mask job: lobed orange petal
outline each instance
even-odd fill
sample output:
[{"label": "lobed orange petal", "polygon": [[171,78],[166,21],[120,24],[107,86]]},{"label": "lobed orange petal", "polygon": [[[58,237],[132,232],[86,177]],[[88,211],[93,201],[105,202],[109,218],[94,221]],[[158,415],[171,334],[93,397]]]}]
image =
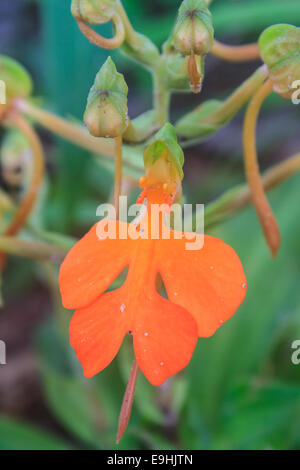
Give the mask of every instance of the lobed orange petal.
[{"label": "lobed orange petal", "polygon": [[155,294],[155,295],[145,299],[135,316],[134,321],[133,333],[134,337],[134,350],[139,366],[146,377],[152,384],[157,386],[163,384],[167,378],[175,374],[185,367],[191,359],[197,340],[197,324],[191,315],[183,308]]},{"label": "lobed orange petal", "polygon": [[240,259],[232,248],[221,240],[208,235],[204,236],[204,247],[199,250],[186,250],[186,243],[190,243],[185,234],[181,240],[160,240],[158,249],[160,254],[158,258],[159,270],[166,288],[169,300],[181,306],[191,313],[197,322],[198,328],[198,336],[203,337],[209,337],[227,320],[234,314],[245,298],[246,292],[246,279]]},{"label": "lobed orange petal", "polygon": [[130,317],[123,303],[124,297],[124,287],[103,295],[92,304],[87,307],[76,310],[72,318],[70,325],[70,331],[71,345],[75,350],[77,356],[83,367],[85,377],[90,378],[107,367],[116,355],[120,347],[124,337],[129,328],[130,321]]},{"label": "lobed orange petal", "polygon": [[[132,240],[127,239],[106,239],[100,240],[97,235],[97,230],[98,224],[105,226],[107,221],[103,220],[93,226],[89,232],[73,247],[67,255],[60,268],[59,279],[60,288],[63,306],[68,309],[81,308],[87,306],[103,293],[117,277],[120,273],[129,263],[133,245]],[[128,224],[117,221],[112,223],[116,224],[116,232],[118,235],[119,225],[125,232],[128,228]]]}]

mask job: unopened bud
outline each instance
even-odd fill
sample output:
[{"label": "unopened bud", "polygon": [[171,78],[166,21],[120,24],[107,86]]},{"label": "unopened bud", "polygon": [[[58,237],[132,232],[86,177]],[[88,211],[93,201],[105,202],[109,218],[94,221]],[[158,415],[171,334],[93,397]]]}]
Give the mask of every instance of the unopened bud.
[{"label": "unopened bud", "polygon": [[25,68],[16,61],[6,56],[0,55],[0,79],[5,85],[6,102],[15,97],[28,97],[31,93],[33,88],[31,79]]},{"label": "unopened bud", "polygon": [[116,0],[72,0],[71,8],[71,12],[74,17],[79,20],[95,25],[107,23],[111,19],[115,12]]},{"label": "unopened bud", "polygon": [[196,55],[203,55],[208,53],[213,45],[214,35],[211,14],[207,7],[205,0],[184,0],[179,10],[173,33],[173,42],[176,49],[183,55],[191,55],[192,53]]},{"label": "unopened bud", "polygon": [[259,39],[259,48],[262,59],[268,67],[274,90],[276,92],[285,99],[291,99],[292,95],[295,90],[293,83],[300,78],[300,28],[286,24],[279,24],[268,27],[262,34]]},{"label": "unopened bud", "polygon": [[144,162],[146,173],[147,185],[150,186],[159,183],[164,183],[168,182],[176,187],[180,183],[183,178],[183,172],[182,168],[184,163],[184,156],[183,151],[177,141],[177,137],[175,129],[170,123],[166,123],[160,131],[155,135],[154,140],[144,151]]},{"label": "unopened bud", "polygon": [[91,89],[88,97],[86,110],[84,116],[84,121],[91,135],[98,137],[107,137],[114,138],[123,134],[127,127],[128,123],[128,115],[127,100],[128,88],[123,75],[117,72],[115,65],[111,58],[109,57],[96,76],[94,84]]}]

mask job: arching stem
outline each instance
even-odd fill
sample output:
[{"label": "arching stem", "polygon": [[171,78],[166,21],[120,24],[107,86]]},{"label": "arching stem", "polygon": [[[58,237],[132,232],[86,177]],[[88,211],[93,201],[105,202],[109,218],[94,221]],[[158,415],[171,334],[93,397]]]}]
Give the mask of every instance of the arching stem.
[{"label": "arching stem", "polygon": [[[8,118],[7,122],[20,130],[28,140],[30,147],[31,145],[33,159],[31,180],[26,192],[12,220],[4,233],[5,236],[14,236],[21,230],[30,214],[35,203],[44,177],[44,155],[42,146],[39,137],[31,125],[19,114],[13,114]],[[5,264],[6,255],[0,253],[0,268],[3,268]]]},{"label": "arching stem", "polygon": [[133,402],[139,368],[138,364],[136,359],[134,359],[130,374],[128,383],[125,392],[120,413],[118,427],[117,438],[116,442],[118,445],[120,441],[125,432],[130,418]]},{"label": "arching stem", "polygon": [[271,80],[267,80],[258,90],[252,99],[248,107],[245,118],[243,132],[243,138],[244,160],[246,175],[252,194],[252,200],[268,245],[271,251],[272,257],[276,257],[281,241],[280,231],[276,220],[266,196],[260,176],[259,169],[256,146],[256,128],[259,111],[265,99],[270,95],[273,90],[273,85]]},{"label": "arching stem", "polygon": [[257,43],[239,46],[230,46],[223,44],[215,39],[211,52],[211,53],[217,57],[225,60],[231,62],[243,62],[257,59],[260,57],[259,50]]},{"label": "arching stem", "polygon": [[106,38],[102,36],[95,31],[87,24],[81,20],[77,18],[76,20],[79,28],[83,35],[92,43],[101,48],[106,49],[115,49],[121,46],[125,39],[125,30],[122,19],[119,15],[114,15],[112,18],[116,32],[114,38]]},{"label": "arching stem", "polygon": [[115,165],[114,188],[114,200],[116,215],[116,219],[119,219],[119,198],[121,193],[122,177],[122,136],[120,136],[115,138]]}]

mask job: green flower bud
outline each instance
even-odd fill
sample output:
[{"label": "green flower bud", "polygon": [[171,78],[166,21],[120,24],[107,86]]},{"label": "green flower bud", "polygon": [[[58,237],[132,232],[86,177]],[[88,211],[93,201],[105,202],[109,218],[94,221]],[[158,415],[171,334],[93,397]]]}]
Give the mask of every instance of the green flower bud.
[{"label": "green flower bud", "polygon": [[[144,151],[144,163],[146,171],[146,175],[149,176],[149,173],[154,165],[157,167],[157,162],[161,159],[166,160],[168,165],[168,171],[170,179],[177,181],[181,181],[183,178],[183,172],[182,168],[184,163],[184,156],[183,151],[177,141],[177,136],[174,128],[170,123],[166,123],[160,131],[155,135],[154,140]],[[166,179],[166,175],[158,174],[153,176],[157,178],[157,179],[162,178],[162,182]]]},{"label": "green flower bud", "polygon": [[214,38],[214,30],[213,28],[211,14],[207,7],[205,0],[184,0],[179,10],[173,33],[173,43],[176,49],[183,55],[190,55],[193,53],[196,55],[203,55],[209,52],[213,44]]},{"label": "green flower bud", "polygon": [[29,75],[25,69],[16,61],[6,56],[0,55],[0,79],[5,83],[6,95],[6,100],[8,101],[13,98],[18,97],[27,97],[31,94],[33,86],[32,81]]},{"label": "green flower bud", "polygon": [[71,12],[73,16],[77,19],[93,25],[103,24],[110,21],[115,12],[116,0],[72,0],[71,8]]},{"label": "green flower bud", "polygon": [[96,137],[107,137],[114,138],[123,134],[126,129],[128,122],[128,115],[127,100],[128,88],[126,83],[122,74],[118,73],[115,65],[110,56],[101,68],[96,76],[94,84],[91,89],[88,97],[86,110],[84,116],[84,121],[90,133]]},{"label": "green flower bud", "polygon": [[292,95],[295,90],[292,83],[300,79],[300,28],[286,24],[278,24],[267,28],[261,35],[259,39],[259,48],[262,59],[268,67],[275,91],[281,96],[286,99],[291,99]]}]

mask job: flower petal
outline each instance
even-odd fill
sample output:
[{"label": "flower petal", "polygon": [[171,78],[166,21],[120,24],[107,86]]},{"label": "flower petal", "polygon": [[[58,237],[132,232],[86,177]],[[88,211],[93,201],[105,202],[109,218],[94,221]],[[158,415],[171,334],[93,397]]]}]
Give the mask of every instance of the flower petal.
[{"label": "flower petal", "polygon": [[[129,264],[130,256],[132,249],[132,240],[128,239],[99,239],[97,235],[97,229],[104,227],[107,221],[103,220],[93,226],[89,232],[72,248],[61,265],[59,277],[60,290],[64,307],[69,309],[80,308],[87,306],[103,293],[117,277],[124,268]],[[119,227],[126,232],[129,226],[123,222],[109,222],[115,225],[117,235]]]},{"label": "flower petal", "polygon": [[72,318],[70,325],[71,346],[75,349],[78,359],[81,363],[83,368],[85,377],[90,378],[107,367],[116,355],[120,347],[124,337],[129,328],[129,318],[128,313],[122,303],[124,294],[122,286],[121,288],[103,295],[88,307],[76,310]]},{"label": "flower petal", "polygon": [[240,259],[232,248],[219,239],[205,235],[203,248],[199,250],[186,250],[186,243],[192,243],[185,237],[180,240],[161,240],[159,248],[159,270],[166,288],[169,299],[184,308],[194,316],[198,325],[198,336],[207,337],[212,335],[218,327],[232,316],[244,300],[246,293],[246,279]]},{"label": "flower petal", "polygon": [[197,340],[197,324],[191,315],[182,308],[163,298],[156,294],[144,300],[144,302],[134,318],[134,326],[133,330],[135,354],[140,368],[148,380],[154,385],[160,385],[164,383],[167,378],[175,374],[188,365],[192,356]]}]

